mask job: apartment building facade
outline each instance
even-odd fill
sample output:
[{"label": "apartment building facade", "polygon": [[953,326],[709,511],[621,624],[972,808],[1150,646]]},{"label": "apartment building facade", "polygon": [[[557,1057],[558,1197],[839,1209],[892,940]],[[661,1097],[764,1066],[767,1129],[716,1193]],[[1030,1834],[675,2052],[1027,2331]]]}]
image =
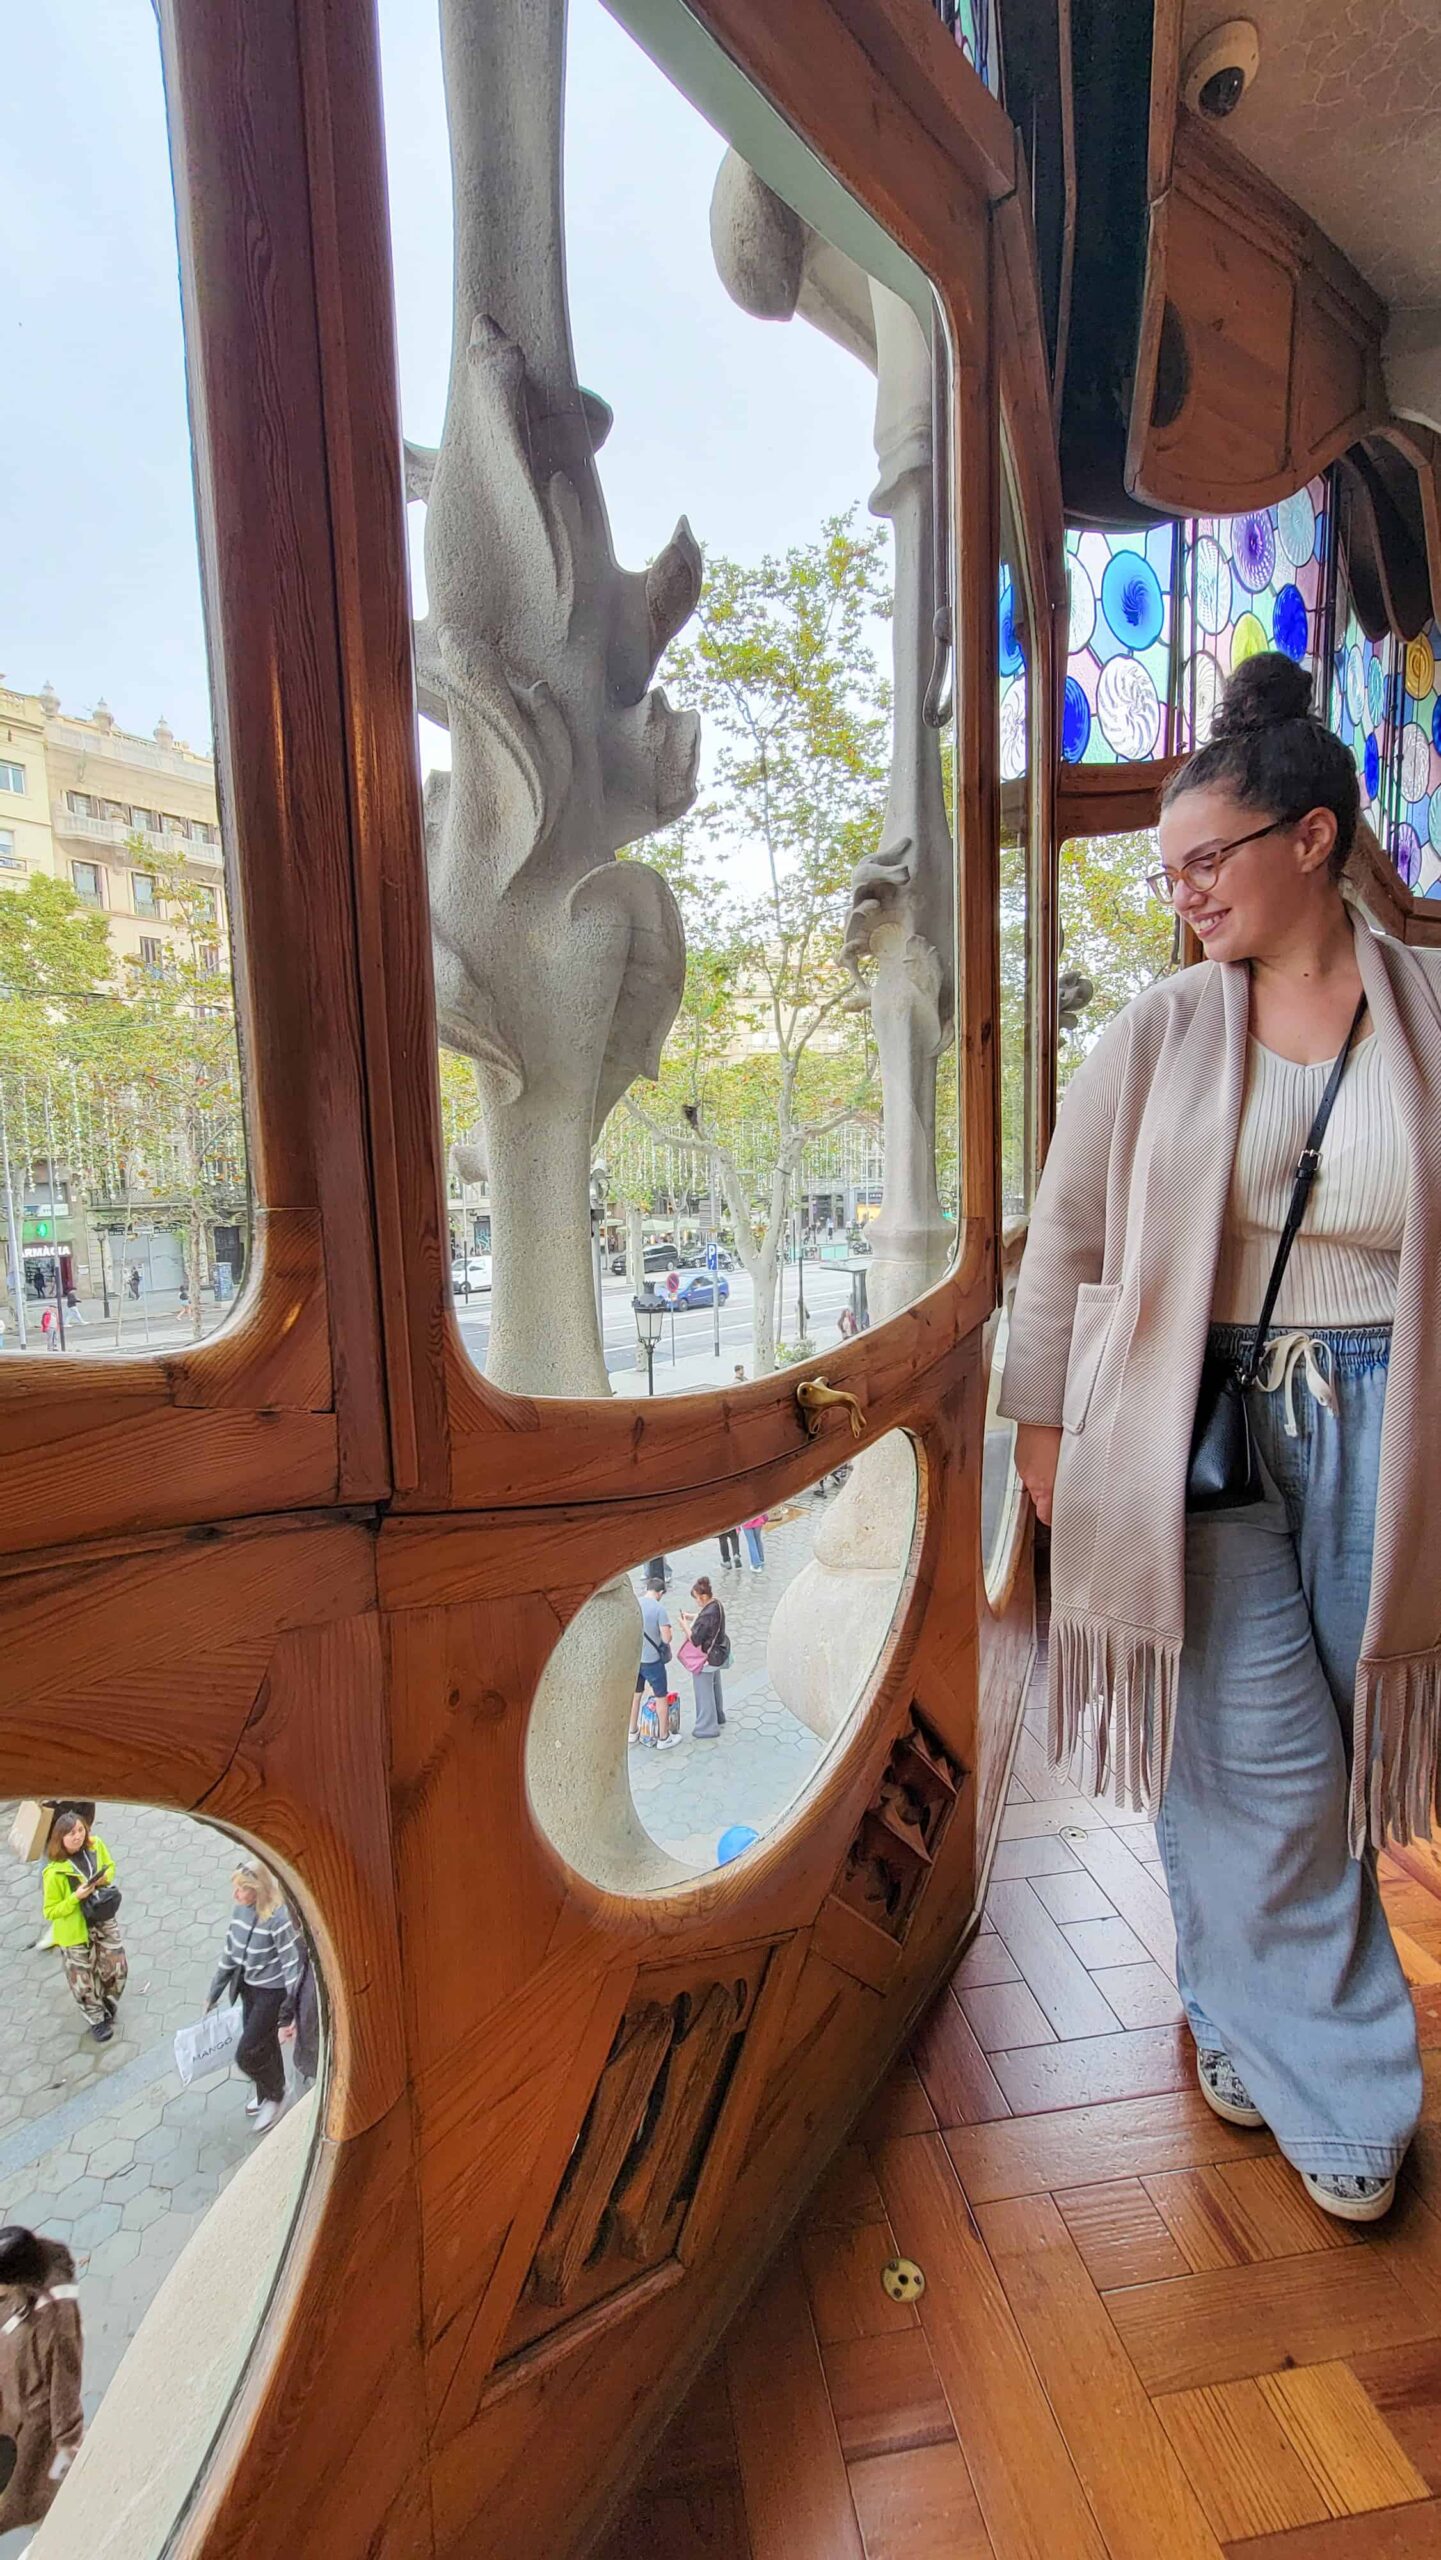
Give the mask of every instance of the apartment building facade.
[{"label": "apartment building facade", "polygon": [[183,857],[213,905],[217,956],[227,957],[228,928],[213,760],[175,738],[162,717],[149,737],[120,728],[103,700],[89,716],[65,712],[50,685],[32,694],[0,686],[0,888],[21,888],[38,873],[63,879],[86,905],[104,912],[115,958],[160,966],[179,928],[166,914],[155,870],[146,868],[145,851]]}]

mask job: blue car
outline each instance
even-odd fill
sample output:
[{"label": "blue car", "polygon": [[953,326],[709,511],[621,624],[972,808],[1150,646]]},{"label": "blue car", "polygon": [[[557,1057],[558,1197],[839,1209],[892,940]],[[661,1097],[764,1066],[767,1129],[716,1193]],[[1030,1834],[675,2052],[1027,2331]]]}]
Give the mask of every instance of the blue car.
[{"label": "blue car", "polygon": [[720,1304],[725,1304],[730,1294],[729,1283],[723,1272],[714,1274],[705,1270],[682,1270],[668,1273],[654,1282],[653,1286],[665,1302],[679,1309],[709,1308],[712,1304],[712,1291],[717,1292]]}]

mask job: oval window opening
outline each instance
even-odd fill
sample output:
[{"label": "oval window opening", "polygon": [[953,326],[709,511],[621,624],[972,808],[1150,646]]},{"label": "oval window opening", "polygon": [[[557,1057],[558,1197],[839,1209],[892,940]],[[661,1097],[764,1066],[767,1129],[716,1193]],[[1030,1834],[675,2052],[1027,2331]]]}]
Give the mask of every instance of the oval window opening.
[{"label": "oval window opening", "polygon": [[571,1866],[602,1889],[633,1894],[675,1888],[746,1855],[774,1834],[858,1723],[909,1586],[918,1515],[919,1459],[908,1434],[897,1432],[790,1498],[642,1563],[598,1591],[566,1629],[541,1680],[527,1737],[526,1778],[533,1811],[543,1830]]},{"label": "oval window opening", "polygon": [[0,2432],[15,2448],[0,2490],[0,2553],[26,2547],[40,2560],[161,2550],[200,2475],[256,2341],[285,2258],[312,2156],[327,2056],[319,1969],[281,1883],[256,1852],[184,1813],[77,1798],[0,1805],[1,2016],[9,2065],[0,2099]]}]

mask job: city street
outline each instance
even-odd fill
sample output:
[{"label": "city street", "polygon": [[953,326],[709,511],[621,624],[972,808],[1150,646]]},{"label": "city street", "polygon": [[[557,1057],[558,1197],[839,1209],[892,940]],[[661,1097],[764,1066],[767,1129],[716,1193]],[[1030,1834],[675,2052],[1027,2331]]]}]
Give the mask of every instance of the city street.
[{"label": "city street", "polygon": [[[731,1385],[737,1364],[751,1374],[754,1292],[749,1276],[739,1267],[725,1274],[731,1294],[719,1311],[720,1356],[715,1351],[716,1317],[712,1308],[679,1311],[666,1317],[654,1364],[655,1393],[698,1392],[711,1385]],[[603,1283],[605,1360],[617,1393],[645,1391],[645,1361],[637,1367],[637,1337],[631,1287],[625,1277],[605,1273]],[[851,1302],[851,1276],[843,1267],[808,1260],[801,1268],[809,1338],[821,1349],[838,1342],[837,1317]],[[463,1339],[481,1368],[489,1333],[489,1297],[461,1295],[454,1301]],[[782,1341],[794,1342],[797,1328],[797,1269],[789,1264],[784,1271]],[[658,1289],[663,1275],[655,1274],[651,1279]]]},{"label": "city street", "polygon": [[[716,1358],[714,1310],[703,1308],[668,1314],[655,1360],[656,1393],[693,1392],[713,1384],[730,1384],[737,1363],[751,1373],[753,1288],[747,1273],[738,1268],[726,1274],[731,1294],[719,1313],[720,1354]],[[79,1316],[66,1312],[66,1351],[87,1360],[181,1350],[193,1341],[190,1315],[171,1290],[139,1304],[127,1298],[122,1306],[118,1340],[114,1301],[107,1318],[100,1298],[82,1300]],[[637,1335],[629,1281],[606,1271],[603,1282],[605,1360],[618,1392],[634,1392]],[[851,1301],[851,1275],[841,1267],[808,1260],[801,1269],[809,1337],[820,1349],[837,1340],[836,1318]],[[483,1368],[489,1333],[490,1294],[459,1295],[454,1302],[462,1336],[478,1366]],[[788,1264],[783,1275],[781,1340],[793,1343],[797,1330],[797,1270]],[[207,1293],[201,1301],[201,1339],[209,1338],[234,1315],[238,1300],[217,1304]],[[41,1330],[41,1304],[32,1297],[26,1300],[27,1357],[52,1356]],[[6,1309],[3,1355],[12,1358],[21,1350],[12,1309]],[[644,1362],[638,1375],[644,1392]]]}]

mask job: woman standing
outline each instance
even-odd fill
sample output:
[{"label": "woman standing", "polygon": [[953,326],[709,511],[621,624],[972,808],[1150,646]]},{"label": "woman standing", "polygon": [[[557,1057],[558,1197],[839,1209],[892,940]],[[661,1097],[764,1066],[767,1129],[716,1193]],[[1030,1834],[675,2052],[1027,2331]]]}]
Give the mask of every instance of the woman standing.
[{"label": "woman standing", "polygon": [[[1310,678],[1285,656],[1262,654],[1232,675],[1210,739],[1167,786],[1153,886],[1198,936],[1208,961],[1146,991],[1107,1028],[1070,1086],[1041,1185],[1013,1311],[1000,1410],[1019,1424],[1016,1460],[1052,1542],[1051,1742],[1058,1760],[1089,1744],[1098,1784],[1156,1812],[1178,1937],[1178,1973],[1205,2097],[1229,2122],[1268,2125],[1319,2205],[1344,2220],[1374,2220],[1387,2210],[1422,2100],[1414,2012],[1376,1890],[1374,1847],[1428,1830],[1436,1806],[1441,1654],[1435,1571],[1426,1546],[1441,1425],[1441,1346],[1428,1305],[1441,1239],[1441,957],[1374,935],[1340,892],[1360,805],[1351,756],[1310,710]],[[1193,1432],[1225,1370],[1240,1384],[1261,1474],[1213,1509],[1187,1507]],[[1317,1108],[1341,1061],[1312,1190],[1263,1344],[1257,1325]]]},{"label": "woman standing", "polygon": [[730,1660],[730,1648],[723,1606],[715,1599],[709,1577],[701,1576],[693,1583],[691,1597],[699,1604],[695,1613],[679,1613],[687,1642],[683,1658],[692,1672],[694,1695],[693,1739],[716,1739],[725,1722],[720,1672]]},{"label": "woman standing", "polygon": [[90,2035],[99,2044],[112,2040],[115,2015],[128,1980],[128,1963],[117,1921],[120,1900],[112,1854],[75,1805],[59,1804],[49,1836],[43,1879],[43,1913],[53,1944],[60,1950],[68,1987],[90,2024]]},{"label": "woman standing", "polygon": [[246,1860],[237,1868],[233,1880],[234,1906],[221,1960],[209,1991],[207,2011],[223,1996],[240,1999],[244,2023],[235,2056],[237,2067],[254,2082],[255,2094],[246,2107],[255,2134],[266,2132],[281,2113],[285,2095],[285,2073],[278,2035],[283,2012],[299,1991],[305,1952],[275,1877],[257,1860]]},{"label": "woman standing", "polygon": [[84,2425],[81,2392],[83,2346],[73,2259],[68,2249],[19,2225],[0,2229],[0,2535],[45,2518],[80,2445]]},{"label": "woman standing", "polygon": [[765,1553],[762,1533],[768,1524],[768,1512],[761,1511],[741,1524],[746,1541],[751,1569],[756,1572],[764,1571]]}]

